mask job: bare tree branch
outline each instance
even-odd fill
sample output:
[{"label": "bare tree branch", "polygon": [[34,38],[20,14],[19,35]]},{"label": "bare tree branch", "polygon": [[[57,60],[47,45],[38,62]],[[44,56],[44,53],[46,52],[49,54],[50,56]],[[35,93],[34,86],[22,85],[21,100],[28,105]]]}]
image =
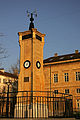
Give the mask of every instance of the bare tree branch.
[{"label": "bare tree branch", "polygon": [[19,60],[17,60],[16,64],[11,65],[10,69],[9,67],[9,72],[14,74],[17,75],[18,75],[19,71]]},{"label": "bare tree branch", "polygon": [[8,57],[7,50],[3,47],[1,43],[0,44],[0,62],[1,64],[3,60]]}]

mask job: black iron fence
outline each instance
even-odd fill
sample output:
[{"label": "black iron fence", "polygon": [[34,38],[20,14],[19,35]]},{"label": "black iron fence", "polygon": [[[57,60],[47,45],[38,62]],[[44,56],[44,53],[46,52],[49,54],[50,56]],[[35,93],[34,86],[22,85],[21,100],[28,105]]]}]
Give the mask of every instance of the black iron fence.
[{"label": "black iron fence", "polygon": [[60,93],[56,93],[47,91],[33,91],[35,92],[27,91],[20,91],[16,96],[16,93],[8,92],[10,93],[4,93],[0,95],[0,117],[15,118],[41,118],[58,117],[72,117],[73,111],[72,101],[72,97],[73,96]]},{"label": "black iron fence", "polygon": [[73,111],[73,116],[76,118],[80,119],[80,108],[74,108]]}]

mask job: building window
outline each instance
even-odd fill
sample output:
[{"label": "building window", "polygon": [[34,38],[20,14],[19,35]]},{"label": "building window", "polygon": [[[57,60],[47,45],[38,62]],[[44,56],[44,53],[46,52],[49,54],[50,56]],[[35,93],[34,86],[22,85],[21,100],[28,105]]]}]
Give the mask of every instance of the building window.
[{"label": "building window", "polygon": [[0,84],[1,82],[1,77],[0,79]]},{"label": "building window", "polygon": [[77,91],[77,93],[80,93],[80,88],[78,88]]},{"label": "building window", "polygon": [[80,81],[80,72],[76,72],[76,81]]},{"label": "building window", "polygon": [[54,90],[54,93],[57,94],[58,94],[58,90]]},{"label": "building window", "polygon": [[6,79],[3,79],[3,83],[6,83]]},{"label": "building window", "polygon": [[80,109],[80,100],[78,98],[77,103],[77,108]]},{"label": "building window", "polygon": [[58,74],[54,74],[54,83],[58,82]]},{"label": "building window", "polygon": [[79,102],[78,104],[77,102],[77,107],[80,108]]},{"label": "building window", "polygon": [[68,94],[69,94],[69,89],[65,89],[65,93]]},{"label": "building window", "polygon": [[64,77],[66,83],[67,82],[69,81],[69,77],[68,73],[64,73]]}]

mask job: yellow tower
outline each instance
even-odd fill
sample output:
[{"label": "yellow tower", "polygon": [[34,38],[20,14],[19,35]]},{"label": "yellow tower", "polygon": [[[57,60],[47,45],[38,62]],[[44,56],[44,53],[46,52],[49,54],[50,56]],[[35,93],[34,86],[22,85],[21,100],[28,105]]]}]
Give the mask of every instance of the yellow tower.
[{"label": "yellow tower", "polygon": [[18,33],[19,37],[20,53],[20,71],[18,83],[18,91],[42,91],[44,90],[44,86],[43,71],[43,54],[44,38],[45,34],[43,34],[38,31],[36,31],[38,30],[34,28],[33,19],[34,21],[33,17],[33,13],[31,13],[30,24],[29,29],[28,31],[20,32]]}]

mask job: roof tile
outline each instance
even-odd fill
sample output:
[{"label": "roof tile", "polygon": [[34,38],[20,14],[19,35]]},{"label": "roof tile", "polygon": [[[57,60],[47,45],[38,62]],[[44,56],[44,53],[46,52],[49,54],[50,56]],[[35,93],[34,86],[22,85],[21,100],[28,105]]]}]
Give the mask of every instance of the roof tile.
[{"label": "roof tile", "polygon": [[80,57],[80,53],[76,53],[76,55],[74,52],[73,54],[69,54],[58,56],[55,57],[55,56],[48,58],[43,60],[43,63],[48,63],[61,61],[70,60],[75,59],[79,59]]}]

